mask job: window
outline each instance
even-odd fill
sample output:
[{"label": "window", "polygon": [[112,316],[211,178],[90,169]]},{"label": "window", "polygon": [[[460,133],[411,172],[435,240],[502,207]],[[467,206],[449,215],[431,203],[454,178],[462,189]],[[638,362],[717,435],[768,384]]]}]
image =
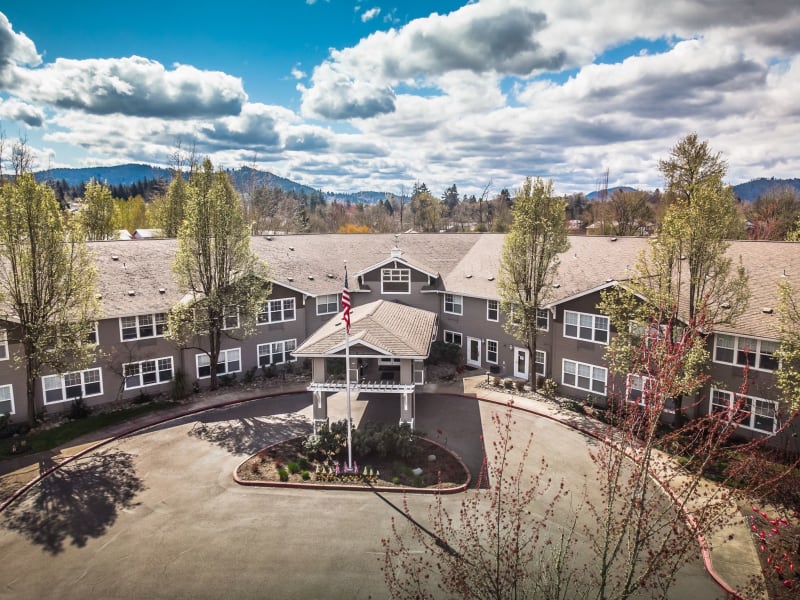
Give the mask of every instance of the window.
[{"label": "window", "polygon": [[7,335],[7,331],[3,330],[0,330],[0,360],[7,360],[9,357],[9,353]]},{"label": "window", "polygon": [[736,417],[741,427],[770,433],[774,433],[777,423],[777,402],[749,396],[742,396],[728,391],[712,388],[710,402],[710,413],[724,412],[731,414],[734,409],[738,409]]},{"label": "window", "polygon": [[378,364],[382,366],[400,366],[400,359],[392,357],[379,357],[378,360]]},{"label": "window", "polygon": [[604,316],[564,310],[564,337],[585,340],[593,342],[607,344],[609,337],[609,319]]},{"label": "window", "polygon": [[125,317],[120,318],[121,339],[124,341],[163,336],[166,329],[166,313],[151,314]]},{"label": "window", "polygon": [[257,323],[262,324],[283,322],[295,320],[296,316],[295,307],[295,298],[282,298],[268,301],[262,304],[262,308],[257,317]]},{"label": "window", "polygon": [[714,362],[745,366],[746,365],[757,370],[774,371],[779,367],[779,361],[774,355],[779,346],[779,342],[722,334],[715,334]]},{"label": "window", "polygon": [[385,268],[381,270],[381,291],[385,294],[410,294],[410,269],[396,268]]},{"label": "window", "polygon": [[626,401],[636,403],[642,406],[645,406],[645,392],[650,395],[654,392],[653,387],[656,381],[649,377],[632,373],[627,375],[626,388]]},{"label": "window", "polygon": [[136,362],[123,364],[123,375],[125,379],[125,389],[132,389],[154,385],[171,381],[173,377],[173,361],[172,357],[165,357],[163,358],[152,359]]},{"label": "window", "polygon": [[102,395],[102,383],[101,372],[99,368],[75,372],[44,376],[43,379],[44,405],[71,400],[75,398]]},{"label": "window", "polygon": [[239,327],[239,314],[237,306],[226,306],[223,310],[223,330],[235,329]]},{"label": "window", "polygon": [[488,363],[497,364],[498,362],[498,342],[495,340],[486,339],[486,360]]},{"label": "window", "polygon": [[537,328],[541,331],[547,331],[549,328],[549,311],[546,309],[537,309]]},{"label": "window", "polygon": [[[236,373],[241,371],[240,348],[221,350],[219,354],[217,368],[217,374],[222,375]],[[197,378],[203,378],[210,377],[211,373],[210,366],[210,357],[204,353],[196,354]]]},{"label": "window", "polygon": [[541,376],[545,377],[546,357],[546,352],[539,350],[537,350],[536,353],[535,370],[535,374]]},{"label": "window", "polygon": [[14,400],[13,395],[13,386],[10,384],[0,386],[0,415],[11,415],[15,414]]},{"label": "window", "polygon": [[606,393],[607,369],[601,367],[564,359],[562,371],[562,383],[568,386],[594,393],[605,395]]},{"label": "window", "polygon": [[496,300],[487,300],[487,320],[496,322],[499,321],[499,302]]},{"label": "window", "polygon": [[463,314],[463,297],[459,295],[449,294],[444,294],[444,312],[447,313],[459,315]]},{"label": "window", "polygon": [[462,333],[445,330],[443,331],[444,338],[444,342],[448,344],[453,344],[458,346],[462,346]]},{"label": "window", "polygon": [[316,315],[322,315],[333,314],[338,312],[338,294],[330,294],[317,297],[316,300]]},{"label": "window", "polygon": [[296,347],[296,340],[287,340],[268,343],[258,345],[257,349],[258,355],[258,362],[259,366],[264,367],[275,365],[284,364],[295,360],[290,354]]},{"label": "window", "polygon": [[86,340],[89,344],[96,345],[98,344],[99,337],[98,334],[98,323],[95,321],[92,326],[92,328],[89,332]]}]

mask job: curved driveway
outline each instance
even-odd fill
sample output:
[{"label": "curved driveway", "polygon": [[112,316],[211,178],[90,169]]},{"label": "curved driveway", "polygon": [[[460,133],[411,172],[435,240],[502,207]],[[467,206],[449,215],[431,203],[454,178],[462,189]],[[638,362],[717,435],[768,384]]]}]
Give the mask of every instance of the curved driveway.
[{"label": "curved driveway", "polygon": [[[390,536],[392,518],[398,515],[373,493],[241,487],[232,482],[232,470],[248,455],[271,442],[309,431],[310,395],[296,394],[254,401],[177,420],[119,440],[55,472],[0,516],[0,598],[193,598],[382,598],[388,596],[380,569],[383,555],[381,539]],[[488,445],[493,438],[490,415],[504,408],[465,397],[422,394],[417,401],[418,428],[461,454],[474,473],[482,454],[480,436],[483,431]],[[529,464],[538,466],[541,454],[547,457],[553,478],[580,482],[593,471],[586,446],[595,442],[551,420],[516,411],[517,436],[531,430],[535,438]],[[685,569],[674,598],[714,598],[722,595],[698,561]],[[393,401],[354,401],[354,418],[396,421],[398,409]],[[432,495],[410,495],[407,500],[413,515],[425,524]],[[340,417],[343,406],[331,405],[332,419]],[[446,505],[457,506],[460,496],[445,496]],[[401,495],[386,495],[393,503],[402,504]]]}]

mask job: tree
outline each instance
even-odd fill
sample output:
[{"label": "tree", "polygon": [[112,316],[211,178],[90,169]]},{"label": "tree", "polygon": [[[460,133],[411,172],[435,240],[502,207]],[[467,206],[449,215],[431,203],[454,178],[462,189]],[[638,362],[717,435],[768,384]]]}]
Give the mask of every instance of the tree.
[{"label": "tree", "polygon": [[87,185],[82,201],[83,205],[80,215],[80,221],[89,240],[106,240],[115,238],[113,214],[114,214],[114,202],[110,188],[92,179]]},{"label": "tree", "polygon": [[148,227],[150,213],[142,196],[138,195],[122,199],[114,199],[114,215],[113,220],[115,230],[124,229],[132,233],[138,229]]},{"label": "tree", "polygon": [[750,224],[748,232],[750,239],[784,240],[791,231],[800,214],[800,195],[795,187],[787,186],[776,186],[766,191],[763,195],[759,196],[745,212]]},{"label": "tree", "polygon": [[439,227],[440,211],[440,203],[438,199],[430,193],[426,185],[422,184],[415,184],[414,189],[411,199],[410,207],[414,218],[415,227],[419,228],[423,231],[438,231]]},{"label": "tree", "polygon": [[[559,263],[558,255],[569,248],[564,220],[566,202],[562,199],[553,197],[552,181],[527,178],[515,197],[511,230],[506,237],[502,252],[498,288],[501,301],[501,308],[507,316],[504,327],[509,334],[525,343],[532,361],[535,362],[539,329],[538,311],[546,301]],[[529,377],[534,390],[537,385],[534,369],[530,369]]]},{"label": "tree", "polygon": [[181,171],[175,171],[173,178],[166,193],[155,201],[153,223],[155,227],[160,229],[165,237],[172,238],[177,236],[185,216],[188,192],[187,184]]},{"label": "tree", "polygon": [[615,231],[617,235],[626,236],[642,235],[642,231],[653,218],[653,213],[646,200],[647,195],[645,192],[616,190],[612,195],[609,203],[610,213],[615,223]]},{"label": "tree", "polygon": [[185,217],[178,233],[178,247],[173,266],[177,282],[191,294],[191,301],[175,307],[169,315],[168,336],[182,346],[198,347],[209,356],[210,385],[213,390],[217,388],[217,368],[223,334],[230,336],[248,334],[253,328],[264,301],[270,292],[266,265],[259,260],[250,249],[250,228],[244,217],[243,206],[226,173],[221,170],[215,172],[210,159],[205,159],[201,166],[193,170],[187,186]]},{"label": "tree", "polygon": [[778,284],[779,300],[778,308],[780,345],[775,357],[781,362],[776,374],[777,385],[781,392],[781,400],[786,403],[792,416],[796,415],[800,409],[800,307],[794,287],[787,281],[783,281]]},{"label": "tree", "polygon": [[[31,173],[21,171],[13,182],[4,182],[0,191],[0,291],[8,320],[17,324],[9,333],[10,340],[20,343],[23,352],[18,362],[26,369],[28,423],[34,424],[36,415],[35,403],[37,382],[44,368],[49,367],[57,372],[81,368],[90,362],[95,347],[86,341],[98,316],[98,308],[96,300],[96,273],[84,242],[83,233],[71,224],[65,224],[53,192],[46,185],[37,183]],[[26,150],[17,148],[16,155],[23,154]]]}]

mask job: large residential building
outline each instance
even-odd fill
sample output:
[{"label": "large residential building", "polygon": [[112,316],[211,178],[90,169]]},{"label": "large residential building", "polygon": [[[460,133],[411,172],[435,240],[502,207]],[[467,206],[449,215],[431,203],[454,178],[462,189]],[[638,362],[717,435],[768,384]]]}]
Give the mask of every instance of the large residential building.
[{"label": "large residential building", "polygon": [[[611,392],[634,400],[642,385],[638,377],[612,379],[603,355],[614,332],[608,318],[597,309],[601,291],[632,278],[636,261],[648,243],[645,238],[571,237],[546,304],[540,308],[541,333],[535,358],[504,330],[496,285],[504,236],[499,234],[409,234],[394,235],[281,235],[251,238],[252,250],[269,265],[272,291],[257,318],[255,334],[241,338],[237,314],[231,314],[217,373],[240,377],[250,369],[284,365],[299,358],[314,362],[312,389],[320,401],[337,387],[324,372],[324,357],[342,356],[341,299],[345,263],[348,270],[353,313],[352,381],[366,390],[397,392],[412,404],[401,411],[402,419],[413,423],[413,387],[425,381],[423,362],[432,338],[461,346],[466,366],[522,379],[533,373],[555,380],[562,395],[584,399],[589,395],[601,403]],[[123,401],[144,393],[168,392],[177,370],[182,370],[190,386],[209,380],[209,357],[199,347],[178,348],[164,337],[167,314],[188,292],[178,288],[171,267],[177,244],[173,238],[89,243],[99,271],[98,297],[103,312],[91,340],[98,345],[96,362],[77,372],[43,374],[37,390],[37,410],[56,412],[68,409],[73,398],[80,397],[89,405]],[[777,284],[786,278],[800,289],[800,243],[734,241],[727,253],[748,270],[751,295],[747,311],[732,325],[718,326],[710,338],[712,383],[686,404],[689,417],[730,407],[740,387],[744,363],[749,365],[749,415],[739,427],[743,435],[773,435],[787,411],[776,402]],[[19,421],[26,418],[24,371],[14,368],[12,357],[21,351],[14,341],[13,322],[5,322],[0,345],[0,411]],[[789,441],[800,428],[793,423],[780,437]],[[409,328],[398,325],[409,320],[422,326]],[[322,407],[314,417],[327,418]]]}]

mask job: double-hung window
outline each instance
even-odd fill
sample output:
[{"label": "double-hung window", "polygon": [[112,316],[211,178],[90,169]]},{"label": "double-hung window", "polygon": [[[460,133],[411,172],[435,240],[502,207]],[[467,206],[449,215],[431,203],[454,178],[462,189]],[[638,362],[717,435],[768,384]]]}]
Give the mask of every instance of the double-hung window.
[{"label": "double-hung window", "polygon": [[564,337],[578,339],[598,343],[607,344],[609,339],[609,317],[593,314],[564,310]]},{"label": "double-hung window", "polygon": [[173,360],[171,356],[161,358],[151,359],[135,362],[123,364],[123,374],[125,381],[125,389],[132,389],[155,385],[171,381],[173,377]]},{"label": "double-hung window", "polygon": [[459,346],[462,346],[462,334],[459,332],[444,330],[443,333],[443,338],[445,343]]},{"label": "double-hung window", "polygon": [[779,368],[779,362],[775,354],[779,346],[779,342],[775,341],[715,333],[714,361],[720,363],[748,366],[758,370],[773,371]]},{"label": "double-hung window", "polygon": [[223,325],[222,329],[225,330],[235,329],[239,327],[239,314],[237,306],[225,306],[223,310]]},{"label": "double-hung window", "polygon": [[291,321],[296,319],[295,302],[295,298],[283,298],[268,301],[263,303],[262,308],[257,317],[257,324],[263,324]]},{"label": "double-hung window", "polygon": [[262,367],[284,364],[295,360],[290,354],[296,347],[296,340],[292,339],[261,344],[257,346],[258,358],[258,364]]},{"label": "double-hung window", "polygon": [[499,321],[499,301],[495,300],[487,300],[487,320],[495,322]]},{"label": "double-hung window", "polygon": [[334,314],[338,312],[338,294],[330,294],[316,297],[316,315],[323,315]]},{"label": "double-hung window", "polygon": [[102,377],[100,368],[94,368],[81,371],[44,376],[42,379],[45,405],[71,400],[79,397],[83,398],[102,394]]},{"label": "double-hung window", "polygon": [[562,383],[567,386],[602,395],[606,395],[607,369],[603,367],[578,362],[570,360],[564,359],[562,365]]},{"label": "double-hung window", "polygon": [[497,340],[486,339],[486,359],[487,363],[496,364],[498,363],[498,350],[499,346]]},{"label": "double-hung window", "polygon": [[444,296],[444,312],[449,314],[462,315],[463,313],[463,297],[459,295],[445,293]]},{"label": "double-hung window", "polygon": [[404,268],[383,268],[381,271],[381,294],[409,294],[411,290],[410,287],[410,269]]},{"label": "double-hung window", "polygon": [[0,385],[0,415],[14,415],[15,411],[13,391],[13,387],[10,383],[5,385]]},{"label": "double-hung window", "polygon": [[537,309],[536,317],[537,321],[537,328],[541,331],[548,331],[549,327],[549,311],[546,309]]},{"label": "double-hung window", "polygon": [[122,317],[120,319],[120,328],[122,341],[128,341],[146,338],[159,337],[163,336],[166,329],[166,313],[156,313],[152,314]]},{"label": "double-hung window", "polygon": [[0,360],[7,360],[9,357],[9,351],[7,335],[7,331],[0,329]]},{"label": "double-hung window", "polygon": [[709,409],[710,413],[724,412],[736,419],[741,427],[774,434],[777,426],[777,402],[756,397],[739,395],[729,391],[712,388],[711,392]]},{"label": "double-hung window", "polygon": [[[235,348],[220,351],[216,370],[218,375],[223,375],[241,372],[241,361],[240,348]],[[210,377],[211,373],[210,358],[207,354],[203,353],[196,354],[197,378],[204,378]]]},{"label": "double-hung window", "polygon": [[546,368],[546,353],[541,350],[536,350],[535,370],[535,374],[543,377],[545,376]]}]

